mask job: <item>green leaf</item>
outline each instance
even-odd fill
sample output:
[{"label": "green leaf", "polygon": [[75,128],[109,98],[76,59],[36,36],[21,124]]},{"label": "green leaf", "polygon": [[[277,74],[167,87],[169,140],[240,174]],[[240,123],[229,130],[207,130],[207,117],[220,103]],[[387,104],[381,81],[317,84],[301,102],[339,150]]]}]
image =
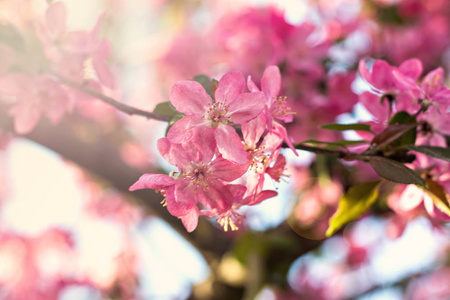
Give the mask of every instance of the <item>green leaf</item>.
[{"label": "green leaf", "polygon": [[371,142],[372,145],[374,145],[373,150],[379,149],[385,145],[391,144],[394,146],[404,145],[404,143],[410,144],[412,140],[415,141],[416,132],[415,131],[417,125],[414,123],[410,123],[406,124],[398,124],[390,125],[380,133],[375,136]]},{"label": "green leaf", "polygon": [[421,146],[409,145],[405,147],[410,150],[424,154],[428,156],[444,160],[450,162],[450,148],[446,148],[430,146]]},{"label": "green leaf", "polygon": [[327,146],[325,147],[329,149],[332,148],[336,148],[349,146],[354,145],[369,143],[368,141],[364,140],[339,140],[332,142],[327,142],[315,140],[309,140],[299,143],[302,144],[315,144],[313,145],[322,144]]},{"label": "green leaf", "polygon": [[379,176],[390,181],[398,183],[407,184],[414,184],[422,186],[426,186],[425,180],[417,173],[403,164],[393,160],[382,157],[370,157],[369,159],[372,167]]},{"label": "green leaf", "polygon": [[330,220],[328,228],[326,232],[326,236],[329,237],[337,231],[344,225],[352,221],[357,219],[368,210],[373,203],[378,199],[378,186],[381,181],[374,181],[353,186],[340,198],[338,210],[335,213]]},{"label": "green leaf", "polygon": [[422,189],[429,195],[433,202],[436,207],[437,208],[442,212],[450,216],[450,202],[449,195],[446,191],[441,185],[434,181],[430,179],[426,179],[427,184],[428,188],[427,189],[423,188]]},{"label": "green leaf", "polygon": [[195,81],[201,84],[207,93],[213,98],[213,94],[211,90],[212,86],[212,81],[209,76],[202,74],[194,76],[193,81]]},{"label": "green leaf", "polygon": [[172,105],[169,101],[157,104],[153,112],[156,113],[172,117],[179,113]]},{"label": "green leaf", "polygon": [[[405,145],[414,144],[416,139],[417,133],[417,129],[416,125],[411,127],[413,128],[406,132],[397,139],[390,144],[395,147]],[[399,111],[392,117],[389,123],[390,124],[392,125],[397,124],[417,124],[414,116],[411,115],[405,111]]]},{"label": "green leaf", "polygon": [[351,124],[341,124],[334,123],[330,124],[327,124],[320,126],[320,128],[329,130],[340,131],[354,130],[359,131],[366,131],[372,133],[373,133],[370,127],[370,125],[366,124],[357,124],[359,123]]},{"label": "green leaf", "polygon": [[414,117],[407,112],[405,111],[399,111],[393,116],[389,122],[389,124],[393,125],[394,124],[402,124],[411,123],[414,119]]}]

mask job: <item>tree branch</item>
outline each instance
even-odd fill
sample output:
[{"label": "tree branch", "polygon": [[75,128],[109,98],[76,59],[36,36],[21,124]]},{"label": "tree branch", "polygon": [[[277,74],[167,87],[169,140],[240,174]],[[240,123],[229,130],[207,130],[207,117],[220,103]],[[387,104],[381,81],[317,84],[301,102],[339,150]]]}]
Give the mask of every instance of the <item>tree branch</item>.
[{"label": "tree branch", "polygon": [[123,112],[129,115],[138,115],[143,116],[149,119],[153,119],[166,122],[171,122],[172,117],[160,114],[139,109],[125,104],[117,100],[103,94],[102,93],[87,86],[74,81],[52,70],[47,69],[46,72],[57,78],[60,82],[66,85],[81,91],[92,96],[97,98]]}]

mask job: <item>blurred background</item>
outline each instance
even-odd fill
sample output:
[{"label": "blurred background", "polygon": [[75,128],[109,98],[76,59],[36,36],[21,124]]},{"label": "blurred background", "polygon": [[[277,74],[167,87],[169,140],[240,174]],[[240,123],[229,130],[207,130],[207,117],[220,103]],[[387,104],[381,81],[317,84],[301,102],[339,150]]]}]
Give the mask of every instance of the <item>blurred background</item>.
[{"label": "blurred background", "polygon": [[[189,235],[179,220],[171,216],[161,204],[162,196],[149,190],[130,193],[127,189],[144,173],[168,173],[175,169],[162,160],[156,149],[156,141],[165,134],[167,123],[124,114],[89,95],[72,96],[71,110],[54,127],[44,116],[33,129],[22,135],[15,134],[8,106],[18,100],[0,92],[0,298],[9,300],[198,299],[450,299],[449,225],[428,217],[422,205],[414,206],[399,196],[402,186],[387,186],[386,190],[399,192],[382,194],[368,214],[346,226],[333,237],[324,239],[329,219],[336,210],[340,196],[353,184],[374,180],[378,177],[363,163],[351,163],[301,152],[299,159],[286,150],[288,176],[282,182],[270,182],[266,188],[278,190],[278,196],[240,211],[245,217],[238,232],[223,232],[215,220],[202,218],[197,229]],[[52,44],[59,51],[74,32],[90,32],[97,27],[96,40],[106,39],[110,46],[103,49],[101,59],[108,71],[100,72],[94,57],[83,61],[82,80],[109,96],[135,107],[152,111],[158,103],[167,101],[169,88],[175,81],[190,79],[199,73],[218,78],[230,70],[242,72],[259,84],[264,70],[268,65],[278,65],[282,73],[282,91],[296,115],[288,130],[294,141],[314,140],[327,141],[364,139],[353,131],[346,135],[319,129],[319,125],[335,122],[373,121],[373,113],[366,109],[358,96],[369,87],[357,76],[358,61],[382,58],[395,66],[412,57],[421,58],[426,72],[440,66],[449,67],[450,8],[444,0],[298,0],[294,1],[232,0],[94,0],[88,1],[0,0],[0,90],[5,91],[9,84],[5,70],[20,64],[19,73],[35,76],[40,73],[12,47],[17,41],[50,57],[42,27],[59,24],[58,42]],[[66,10],[51,16],[48,7],[62,1]],[[69,73],[66,57],[54,65]]]}]

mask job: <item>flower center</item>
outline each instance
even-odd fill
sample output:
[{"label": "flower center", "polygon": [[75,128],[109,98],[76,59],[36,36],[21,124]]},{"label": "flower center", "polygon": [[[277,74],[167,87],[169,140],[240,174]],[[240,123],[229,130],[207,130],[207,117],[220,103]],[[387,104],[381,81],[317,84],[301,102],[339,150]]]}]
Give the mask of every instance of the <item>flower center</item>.
[{"label": "flower center", "polygon": [[239,228],[240,227],[236,226],[236,222],[241,224],[241,220],[240,217],[242,216],[233,210],[230,210],[225,213],[219,216],[217,220],[218,223],[223,227],[225,232],[229,231],[228,230],[229,225],[232,231],[235,231],[239,229]]},{"label": "flower center", "polygon": [[286,101],[287,97],[285,96],[281,96],[279,97],[273,101],[272,108],[272,114],[275,118],[282,119],[289,117],[289,116],[294,114],[296,113],[291,111],[291,107],[288,106]]},{"label": "flower center", "polygon": [[206,164],[206,165],[202,162],[198,165],[195,164],[191,162],[192,168],[192,169],[185,173],[184,174],[183,176],[185,180],[189,180],[195,187],[196,189],[201,188],[204,192],[209,186],[214,184],[214,182],[210,177],[210,176],[212,172],[209,170],[210,164]]},{"label": "flower center", "polygon": [[206,120],[211,120],[213,123],[213,127],[215,127],[220,123],[226,124],[227,120],[227,114],[229,109],[229,105],[226,105],[226,100],[222,101],[224,102],[213,102],[209,104],[209,109],[208,107],[207,115],[205,115]]},{"label": "flower center", "polygon": [[245,149],[250,153],[252,160],[252,161],[249,168],[250,170],[254,170],[255,173],[259,173],[263,171],[264,171],[266,160],[267,162],[267,157],[265,154],[265,147],[254,147],[254,149]]}]

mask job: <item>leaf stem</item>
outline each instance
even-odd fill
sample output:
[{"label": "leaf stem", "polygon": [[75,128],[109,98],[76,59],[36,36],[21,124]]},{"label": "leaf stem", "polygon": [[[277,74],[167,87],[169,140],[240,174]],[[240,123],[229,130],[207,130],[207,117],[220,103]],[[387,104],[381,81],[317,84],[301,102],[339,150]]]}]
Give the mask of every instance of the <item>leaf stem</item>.
[{"label": "leaf stem", "polygon": [[310,146],[305,145],[301,143],[299,143],[294,145],[295,148],[301,150],[311,152],[318,154],[326,155],[335,157],[340,159],[349,160],[362,160],[369,159],[377,155],[373,154],[362,154],[354,153],[346,151],[334,150],[326,149]]}]

